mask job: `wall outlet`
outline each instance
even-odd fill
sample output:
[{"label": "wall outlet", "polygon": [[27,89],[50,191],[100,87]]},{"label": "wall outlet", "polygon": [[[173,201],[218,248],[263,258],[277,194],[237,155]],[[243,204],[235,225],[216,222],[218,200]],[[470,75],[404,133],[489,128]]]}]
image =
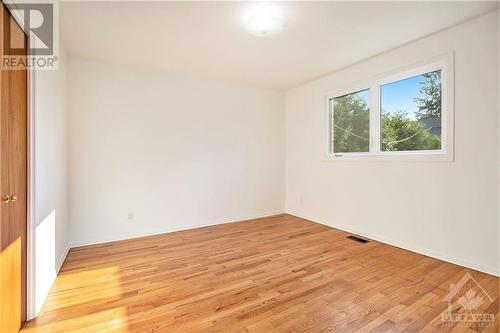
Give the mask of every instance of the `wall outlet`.
[{"label": "wall outlet", "polygon": [[128,215],[128,219],[131,223],[134,219],[134,214],[133,212],[129,212]]}]

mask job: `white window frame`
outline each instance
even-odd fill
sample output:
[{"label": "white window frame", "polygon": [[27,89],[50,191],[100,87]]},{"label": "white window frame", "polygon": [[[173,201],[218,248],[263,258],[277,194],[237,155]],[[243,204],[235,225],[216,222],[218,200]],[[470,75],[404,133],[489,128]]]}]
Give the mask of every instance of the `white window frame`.
[{"label": "white window frame", "polygon": [[[326,160],[335,161],[364,161],[368,160],[381,161],[454,161],[454,112],[453,101],[454,83],[453,74],[454,64],[453,53],[446,54],[380,75],[359,83],[351,85],[334,91],[325,96],[326,112]],[[402,151],[381,151],[381,126],[380,89],[382,85],[388,84],[427,73],[441,70],[442,99],[441,120],[442,125],[441,138],[441,150]],[[369,152],[359,152],[331,153],[331,113],[330,105],[332,99],[361,91],[369,88],[370,98],[370,123]]]}]

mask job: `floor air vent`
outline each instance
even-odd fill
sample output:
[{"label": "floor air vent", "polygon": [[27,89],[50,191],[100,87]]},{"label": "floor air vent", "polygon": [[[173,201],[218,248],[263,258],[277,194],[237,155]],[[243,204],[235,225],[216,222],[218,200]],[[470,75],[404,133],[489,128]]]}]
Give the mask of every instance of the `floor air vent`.
[{"label": "floor air vent", "polygon": [[348,239],[361,243],[366,243],[370,241],[366,239],[365,239],[352,235],[351,235],[347,237]]}]

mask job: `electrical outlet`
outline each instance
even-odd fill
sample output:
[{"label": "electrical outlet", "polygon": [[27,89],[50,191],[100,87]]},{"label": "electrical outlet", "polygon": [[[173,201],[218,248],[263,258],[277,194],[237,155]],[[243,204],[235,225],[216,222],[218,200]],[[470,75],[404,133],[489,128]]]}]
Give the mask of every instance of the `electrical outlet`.
[{"label": "electrical outlet", "polygon": [[133,212],[129,212],[128,215],[128,219],[131,223],[134,219],[134,214]]}]

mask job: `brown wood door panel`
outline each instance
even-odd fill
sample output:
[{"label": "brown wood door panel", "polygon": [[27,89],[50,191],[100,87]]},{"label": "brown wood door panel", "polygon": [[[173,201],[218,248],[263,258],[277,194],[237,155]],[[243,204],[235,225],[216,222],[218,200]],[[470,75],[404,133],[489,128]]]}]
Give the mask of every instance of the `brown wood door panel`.
[{"label": "brown wood door panel", "polygon": [[[0,202],[0,302],[0,333],[18,332],[26,316],[26,264],[27,198],[27,70],[0,70],[0,134],[1,138],[0,151],[0,192],[2,196],[9,195],[15,197],[15,201],[11,200],[7,203]],[[26,49],[27,42],[25,34],[13,19],[4,4],[1,17],[0,48],[2,58],[4,54],[4,38],[18,39],[22,38]],[[10,37],[4,37],[4,31],[10,31]]]}]

